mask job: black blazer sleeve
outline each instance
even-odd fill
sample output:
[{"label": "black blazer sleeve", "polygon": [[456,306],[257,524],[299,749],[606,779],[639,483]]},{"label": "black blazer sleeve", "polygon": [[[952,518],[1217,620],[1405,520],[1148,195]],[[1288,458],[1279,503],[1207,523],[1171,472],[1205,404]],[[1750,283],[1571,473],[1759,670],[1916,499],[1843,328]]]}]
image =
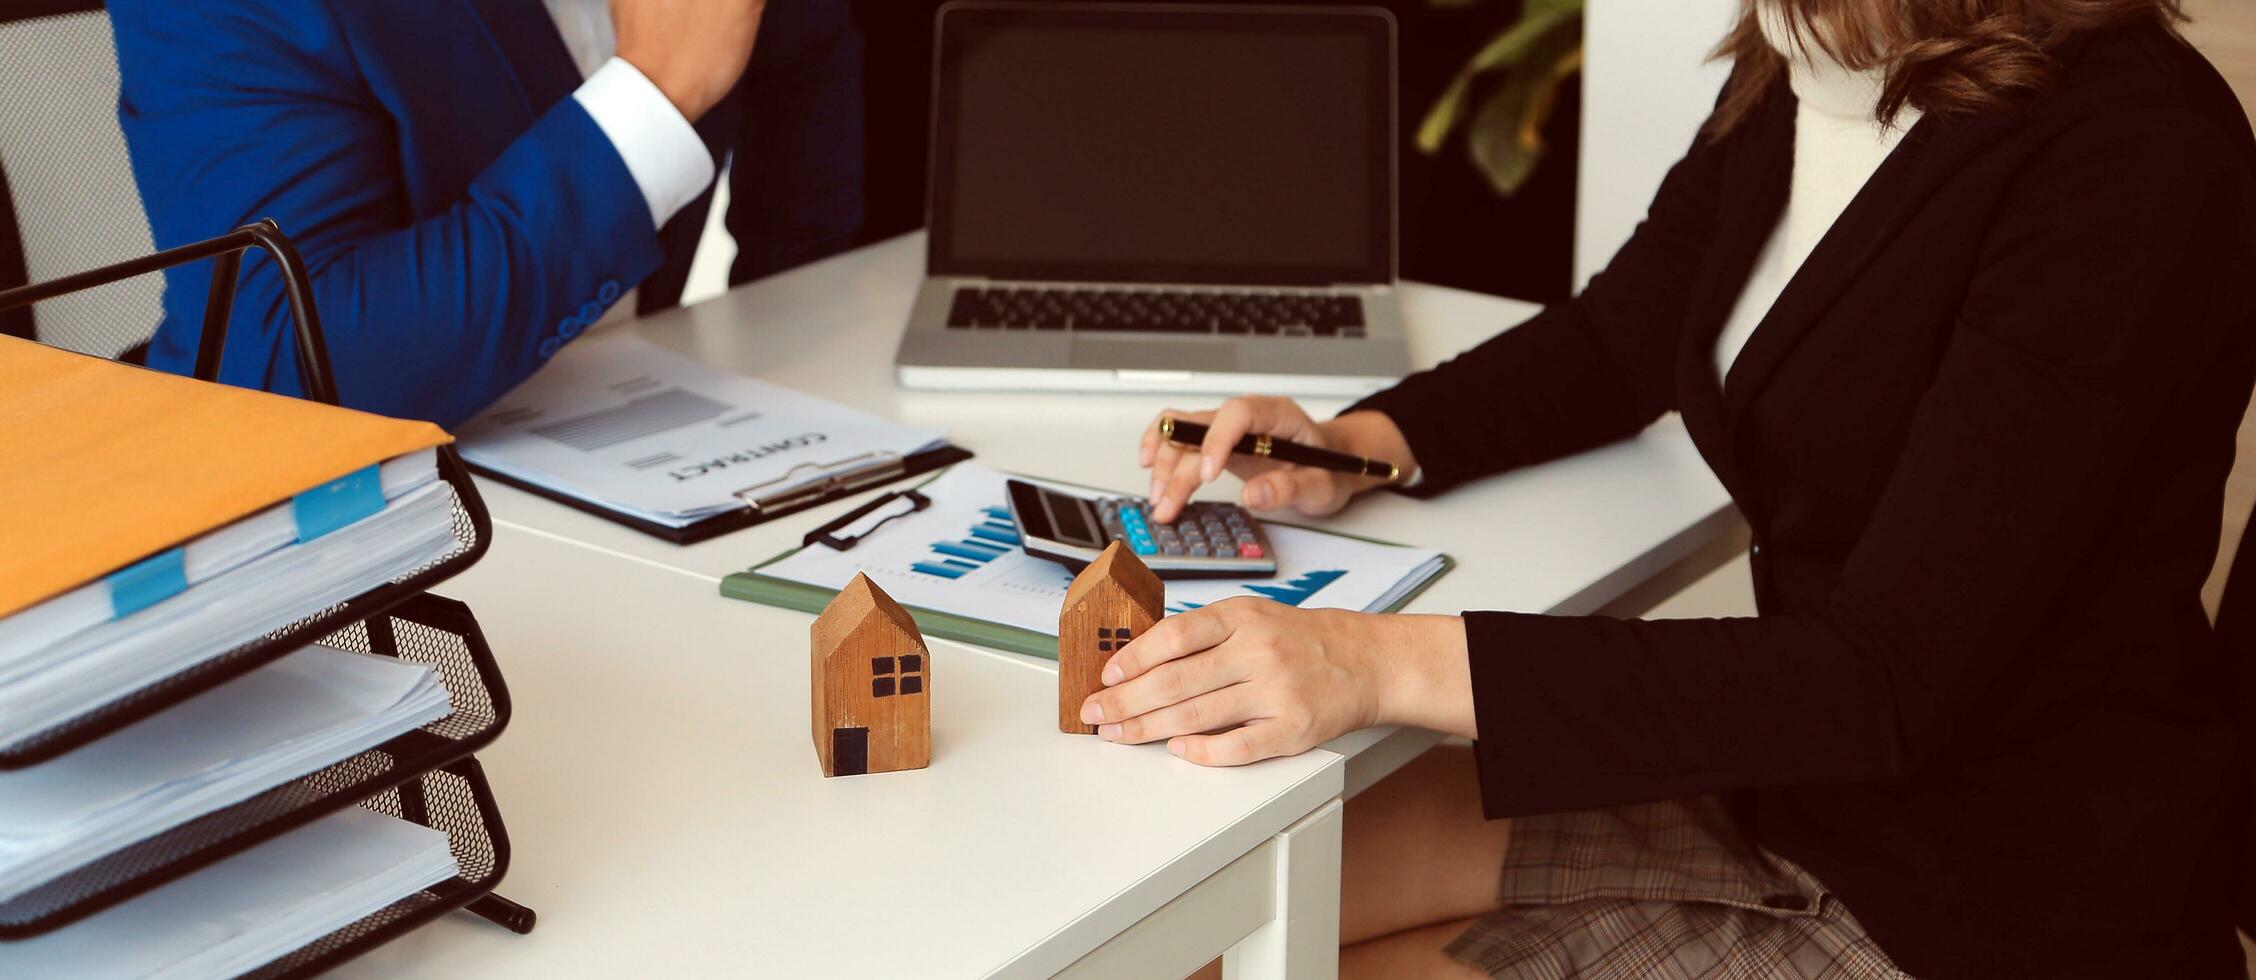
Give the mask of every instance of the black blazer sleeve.
[{"label": "black blazer sleeve", "polygon": [[[2182,422],[2193,409],[2175,393],[2227,348],[2230,323],[2247,323],[2246,291],[2226,288],[2250,269],[2256,211],[2235,154],[2189,111],[2132,108],[2085,120],[2032,159],[1992,216],[1957,329],[1914,415],[1908,441],[1864,533],[1850,550],[1835,592],[1809,612],[1742,619],[1645,622],[1490,613],[1467,614],[1485,803],[1492,816],[1576,809],[1734,789],[1898,778],[1912,772],[1971,720],[1970,703],[2033,638],[2072,585],[2068,577],[2104,533],[2111,506],[2137,487],[2132,464],[2149,432]],[[1488,428],[1514,434],[1552,421],[1548,410]],[[1691,262],[1682,254],[1641,256],[1641,263]],[[1457,395],[1460,411],[1497,402]],[[1526,364],[1512,378],[1543,373]]]},{"label": "black blazer sleeve", "polygon": [[1415,496],[1436,493],[1475,478],[1568,455],[1633,435],[1675,407],[1674,357],[1699,267],[1695,258],[1715,233],[1723,159],[1729,143],[1701,139],[1665,178],[1646,217],[1612,261],[1576,298],[1550,306],[1532,319],[1439,366],[1413,375],[1347,409],[1383,411],[1403,431],[1422,472]]}]

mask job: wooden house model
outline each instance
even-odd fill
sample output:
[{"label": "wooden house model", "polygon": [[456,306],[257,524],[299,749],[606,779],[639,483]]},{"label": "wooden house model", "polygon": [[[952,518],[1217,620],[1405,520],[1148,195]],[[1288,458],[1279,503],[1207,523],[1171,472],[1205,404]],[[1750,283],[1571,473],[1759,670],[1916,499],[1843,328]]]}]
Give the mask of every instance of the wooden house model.
[{"label": "wooden house model", "polygon": [[1164,615],[1164,587],[1155,574],[1131,551],[1117,540],[1075,577],[1067,591],[1059,620],[1059,728],[1064,733],[1093,734],[1096,727],[1080,722],[1083,701],[1103,687],[1100,674],[1113,654],[1154,625]]},{"label": "wooden house model", "polygon": [[812,736],[825,777],[924,768],[930,762],[930,659],[919,630],[909,614],[864,575],[857,575],[829,604],[813,624],[811,650]]}]

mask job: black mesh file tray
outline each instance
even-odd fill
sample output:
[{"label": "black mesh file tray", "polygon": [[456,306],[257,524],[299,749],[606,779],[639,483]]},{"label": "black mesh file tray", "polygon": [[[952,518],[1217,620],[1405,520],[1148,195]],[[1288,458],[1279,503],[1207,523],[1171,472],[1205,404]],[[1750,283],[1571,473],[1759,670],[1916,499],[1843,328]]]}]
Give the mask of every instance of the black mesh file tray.
[{"label": "black mesh file tray", "polygon": [[[456,600],[417,594],[395,604],[390,612],[319,638],[342,649],[387,655],[436,667],[445,683],[454,711],[449,716],[364,753],[112,853],[0,906],[0,942],[51,931],[337,810],[407,785],[426,771],[454,763],[490,743],[507,723],[511,705],[498,668],[470,609]],[[320,636],[308,630],[300,631],[300,643]]]},{"label": "black mesh file tray", "polygon": [[366,808],[447,832],[459,869],[458,877],[404,899],[245,975],[262,980],[310,977],[330,969],[456,909],[468,907],[518,933],[530,932],[535,920],[532,912],[491,894],[507,870],[510,855],[507,835],[484,775],[475,759],[464,759],[364,802]]},{"label": "black mesh file tray", "polygon": [[21,769],[61,756],[302,647],[307,642],[339,630],[356,621],[379,616],[479,561],[491,542],[490,518],[467,470],[451,446],[441,446],[438,453],[438,470],[452,499],[454,545],[449,552],[427,566],[329,609],[321,610],[279,630],[247,640],[239,646],[108,703],[96,706],[70,720],[11,744],[0,745],[0,770]]}]

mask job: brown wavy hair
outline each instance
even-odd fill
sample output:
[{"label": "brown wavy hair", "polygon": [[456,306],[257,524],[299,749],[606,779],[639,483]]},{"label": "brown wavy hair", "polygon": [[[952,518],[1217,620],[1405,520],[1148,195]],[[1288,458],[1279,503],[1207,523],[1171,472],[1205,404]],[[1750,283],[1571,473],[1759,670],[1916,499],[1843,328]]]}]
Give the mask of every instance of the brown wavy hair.
[{"label": "brown wavy hair", "polygon": [[1710,127],[1714,135],[1726,134],[1744,120],[1786,70],[1785,59],[1765,38],[1758,21],[1760,4],[1777,3],[1798,37],[1815,43],[1842,65],[1857,70],[1882,69],[1886,76],[1876,118],[1889,125],[1907,104],[1929,115],[1967,114],[2002,108],[2048,85],[2055,67],[2051,53],[2065,39],[2082,33],[2140,22],[2159,22],[2171,28],[2185,19],[2180,0],[1742,0],[1742,17],[1712,56],[1737,66]]}]

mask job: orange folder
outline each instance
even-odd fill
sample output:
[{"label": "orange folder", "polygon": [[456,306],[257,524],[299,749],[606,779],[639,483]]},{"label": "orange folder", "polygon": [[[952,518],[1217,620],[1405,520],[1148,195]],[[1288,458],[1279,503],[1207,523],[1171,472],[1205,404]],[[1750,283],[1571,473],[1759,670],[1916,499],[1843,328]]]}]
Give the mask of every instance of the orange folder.
[{"label": "orange folder", "polygon": [[0,335],[0,617],[9,615],[341,476],[403,454],[449,442],[451,437],[431,423],[398,420],[309,401],[194,380]]}]

